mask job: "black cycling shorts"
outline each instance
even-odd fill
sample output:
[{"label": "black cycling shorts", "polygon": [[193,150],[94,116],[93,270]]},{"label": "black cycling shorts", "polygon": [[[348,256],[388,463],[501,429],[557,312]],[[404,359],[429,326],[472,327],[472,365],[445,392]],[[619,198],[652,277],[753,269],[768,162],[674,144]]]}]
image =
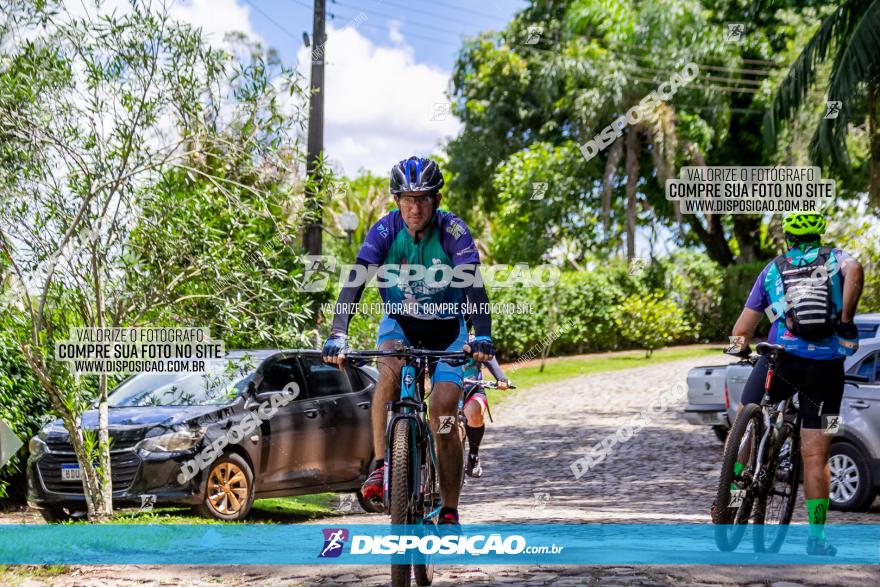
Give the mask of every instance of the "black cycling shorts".
[{"label": "black cycling shorts", "polygon": [[[802,427],[808,429],[818,429],[823,428],[822,416],[838,416],[844,389],[844,359],[822,360],[807,359],[785,353],[778,361],[771,387],[771,401],[778,402],[798,393],[799,412],[802,420]],[[764,391],[764,387],[769,361],[766,356],[761,356],[749,377],[743,390],[741,401],[744,405],[750,403],[760,404]]]}]

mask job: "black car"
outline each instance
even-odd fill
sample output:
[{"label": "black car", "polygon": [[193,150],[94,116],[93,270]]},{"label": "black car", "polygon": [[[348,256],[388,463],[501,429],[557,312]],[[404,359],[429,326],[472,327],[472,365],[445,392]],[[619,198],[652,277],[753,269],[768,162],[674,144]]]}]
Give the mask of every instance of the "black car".
[{"label": "black car", "polygon": [[[226,520],[240,520],[248,514],[254,499],[324,492],[357,492],[371,468],[372,450],[370,407],[376,379],[375,369],[348,365],[342,370],[322,362],[319,351],[231,351],[225,359],[210,362],[204,373],[143,373],[130,377],[114,389],[109,396],[109,418],[113,499],[115,507],[154,504],[188,504],[202,515]],[[28,502],[52,522],[86,509],[79,466],[61,419],[48,424],[30,441],[28,467]],[[82,414],[83,429],[97,430],[98,412],[95,408]]]}]

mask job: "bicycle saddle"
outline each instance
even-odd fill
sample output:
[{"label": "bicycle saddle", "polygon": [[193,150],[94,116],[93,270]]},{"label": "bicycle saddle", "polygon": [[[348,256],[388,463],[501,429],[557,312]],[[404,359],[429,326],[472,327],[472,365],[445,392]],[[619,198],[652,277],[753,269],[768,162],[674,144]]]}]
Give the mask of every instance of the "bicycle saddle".
[{"label": "bicycle saddle", "polygon": [[780,354],[784,353],[784,347],[780,345],[771,344],[766,342],[761,342],[756,345],[756,352],[760,355],[773,355],[777,356]]}]

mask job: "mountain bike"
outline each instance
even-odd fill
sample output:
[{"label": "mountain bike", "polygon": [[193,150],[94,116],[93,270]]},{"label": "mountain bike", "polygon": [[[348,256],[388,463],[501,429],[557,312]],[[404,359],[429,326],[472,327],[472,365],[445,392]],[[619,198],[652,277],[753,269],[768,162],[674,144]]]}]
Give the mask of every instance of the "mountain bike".
[{"label": "mountain bike", "polygon": [[770,392],[778,361],[785,354],[782,346],[761,342],[756,347],[757,354],[749,357],[748,361],[754,366],[760,356],[766,356],[769,364],[764,384],[764,394],[760,404],[747,404],[741,409],[727,438],[713,514],[716,544],[721,551],[733,551],[739,544],[750,520],[753,525],[753,542],[755,552],[778,552],[786,536],[796,500],[802,465],[800,455],[800,419],[794,397],[775,403],[771,400]]},{"label": "mountain bike", "polygon": [[[454,366],[465,364],[471,355],[462,351],[436,351],[405,347],[398,349],[370,351],[350,351],[345,354],[346,359],[362,361],[388,357],[402,358],[405,362],[401,369],[400,398],[396,401],[387,402],[388,420],[386,432],[386,442],[384,490],[384,508],[390,515],[392,524],[436,526],[442,503],[439,490],[437,453],[435,439],[428,422],[425,383],[431,361],[442,361]],[[392,564],[392,583],[393,587],[409,587],[411,579],[411,568],[417,585],[431,585],[434,573],[434,564],[409,564]],[[441,419],[439,433],[452,433],[452,429],[444,432],[444,427],[460,425],[461,408],[458,416]]]}]

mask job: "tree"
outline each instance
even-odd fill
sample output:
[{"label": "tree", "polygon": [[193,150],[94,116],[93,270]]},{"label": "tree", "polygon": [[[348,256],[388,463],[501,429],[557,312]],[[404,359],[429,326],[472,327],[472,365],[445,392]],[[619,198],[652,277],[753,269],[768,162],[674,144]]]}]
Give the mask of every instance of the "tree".
[{"label": "tree", "polygon": [[[499,243],[508,225],[510,199],[498,190],[509,185],[511,162],[545,158],[529,166],[540,171],[553,169],[565,154],[572,160],[565,166],[578,172],[579,190],[563,181],[557,194],[549,180],[546,194],[566,210],[579,210],[575,197],[591,210],[600,212],[604,231],[593,230],[591,214],[572,230],[572,218],[563,215],[543,225],[549,214],[540,201],[528,201],[531,185],[518,186],[517,226],[534,226],[569,236],[565,257],[581,264],[589,259],[575,259],[577,250],[601,258],[620,248],[620,240],[627,234],[627,248],[632,255],[636,227],[663,226],[673,230],[679,245],[703,247],[713,260],[723,265],[766,258],[771,250],[761,238],[763,217],[754,215],[682,214],[665,199],[664,179],[675,176],[682,165],[766,165],[768,156],[762,146],[760,122],[771,92],[768,80],[778,71],[777,59],[794,51],[810,29],[814,2],[786,2],[775,12],[757,12],[743,3],[715,0],[667,0],[652,2],[578,0],[574,2],[530,2],[501,33],[486,34],[467,42],[460,52],[452,77],[453,110],[463,123],[462,133],[448,145],[451,195],[465,216]],[[628,124],[608,146],[587,162],[574,147],[587,142],[690,62],[698,64],[700,75],[657,109],[655,117]],[[745,21],[747,28],[742,44],[725,42],[726,24]],[[532,254],[550,259],[557,254],[543,248]],[[496,212],[498,221],[487,220]]]},{"label": "tree", "polygon": [[[880,209],[880,128],[878,124],[878,110],[880,106],[880,37],[877,32],[880,28],[880,0],[849,0],[834,8],[821,22],[818,28],[800,52],[776,90],[772,103],[766,114],[764,127],[766,142],[771,148],[775,147],[781,131],[781,125],[806,103],[812,86],[822,84],[828,100],[840,102],[840,109],[836,117],[828,118],[824,116],[827,107],[823,103],[822,118],[817,116],[810,145],[810,156],[817,165],[828,167],[847,178],[852,176],[852,166],[846,140],[852,126],[857,121],[867,119],[868,150],[867,154],[868,166],[867,180],[870,204]],[[821,67],[831,56],[832,60],[830,76],[823,77]]]},{"label": "tree", "polygon": [[[13,3],[0,29],[0,46],[11,48],[0,57],[0,251],[22,288],[28,336],[20,348],[67,430],[81,468],[89,519],[105,520],[112,512],[107,393],[108,375],[77,377],[53,356],[54,342],[64,340],[73,327],[139,326],[160,323],[189,300],[248,296],[250,284],[229,282],[219,291],[193,291],[188,289],[232,241],[229,236],[283,217],[279,195],[292,192],[291,164],[303,161],[294,134],[297,119],[283,115],[283,101],[300,90],[290,69],[273,70],[260,58],[240,64],[230,52],[210,48],[199,30],[171,20],[165,5],[154,11],[149,2],[134,0],[123,14],[106,14],[92,19],[71,15],[55,2]],[[99,420],[97,435],[81,428],[79,418],[96,389]],[[219,201],[237,211],[211,222]]]}]

